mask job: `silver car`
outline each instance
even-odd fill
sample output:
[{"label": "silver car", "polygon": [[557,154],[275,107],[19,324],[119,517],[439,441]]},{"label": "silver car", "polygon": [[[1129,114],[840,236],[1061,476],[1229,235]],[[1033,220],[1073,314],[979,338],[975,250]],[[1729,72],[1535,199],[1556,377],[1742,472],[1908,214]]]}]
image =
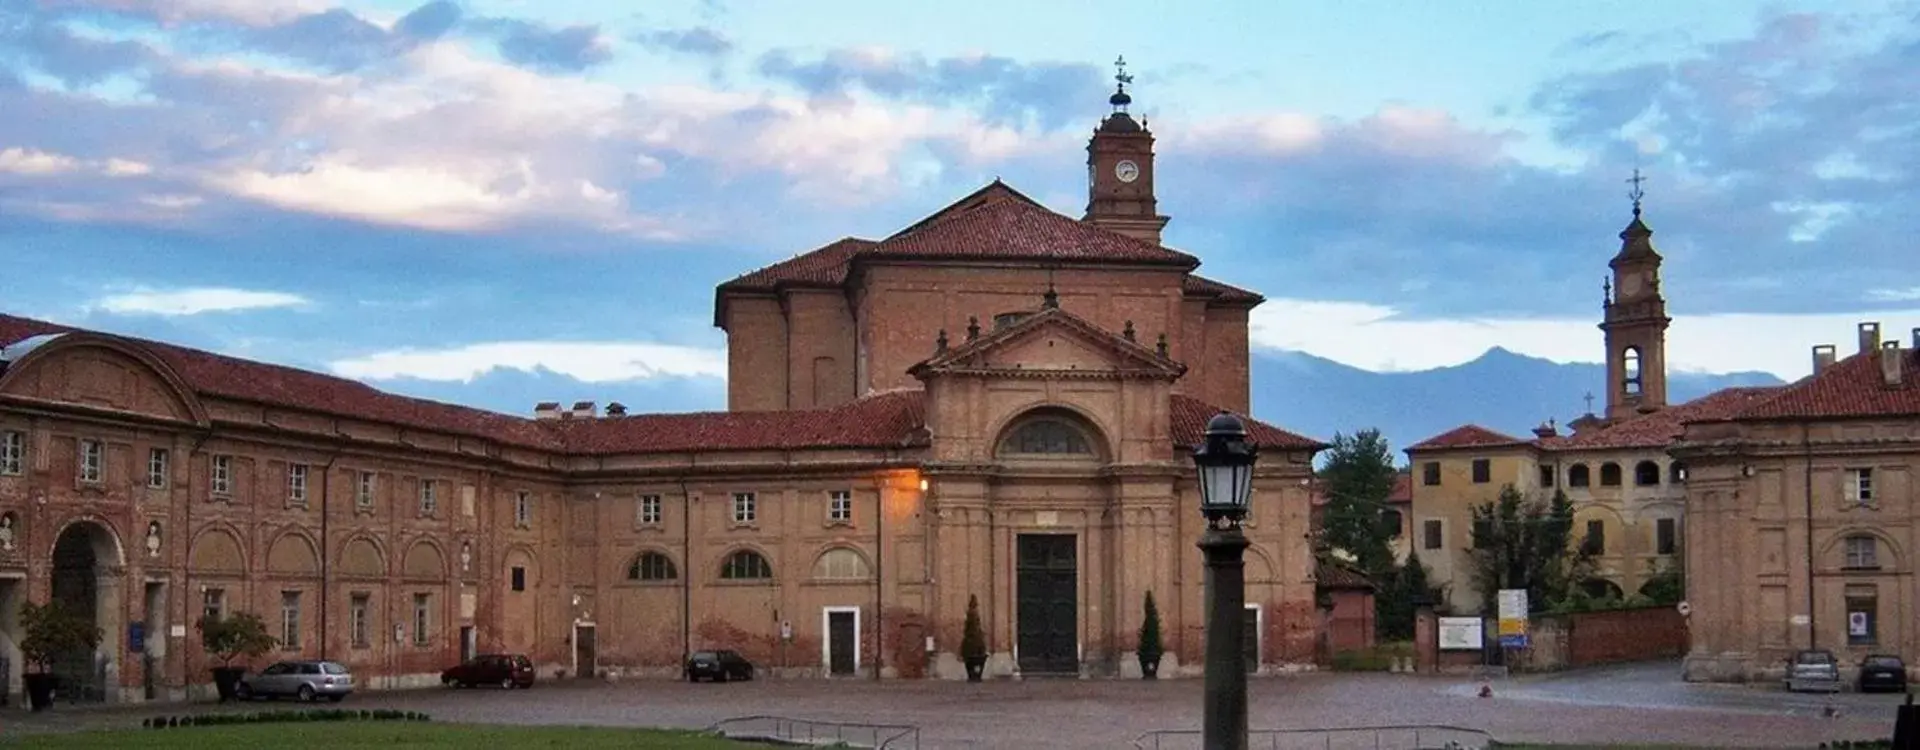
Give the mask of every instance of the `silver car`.
[{"label": "silver car", "polygon": [[303,701],[312,701],[322,697],[337,703],[353,692],[353,680],[349,670],[343,665],[332,661],[316,660],[296,660],[275,663],[256,675],[242,678],[235,688],[236,697],[245,700],[261,697],[293,697]]},{"label": "silver car", "polygon": [[1790,658],[1786,681],[1788,690],[1792,692],[1840,692],[1841,686],[1838,661],[1831,651],[1824,649],[1805,649],[1797,652]]}]

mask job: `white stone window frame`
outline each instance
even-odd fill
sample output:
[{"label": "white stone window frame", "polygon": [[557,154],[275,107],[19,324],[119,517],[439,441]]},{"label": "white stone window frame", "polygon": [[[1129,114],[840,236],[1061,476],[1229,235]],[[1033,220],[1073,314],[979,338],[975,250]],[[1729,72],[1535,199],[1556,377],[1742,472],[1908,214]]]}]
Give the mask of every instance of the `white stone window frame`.
[{"label": "white stone window frame", "polygon": [[301,626],[301,591],[281,591],[281,610],[280,645],[282,650],[298,652],[302,649]]},{"label": "white stone window frame", "polygon": [[734,492],[732,496],[732,520],[734,525],[753,525],[757,523],[757,495],[753,492]]},{"label": "white stone window frame", "polygon": [[0,475],[11,476],[18,476],[24,474],[25,456],[25,433],[17,431],[5,431],[0,433]]},{"label": "white stone window frame", "polygon": [[88,484],[99,484],[103,481],[104,469],[104,443],[97,439],[81,439],[79,446],[79,458],[78,477],[80,482]]},{"label": "white stone window frame", "polygon": [[351,648],[366,649],[371,647],[372,635],[372,598],[370,592],[356,591],[349,595],[349,640]]},{"label": "white stone window frame", "polygon": [[839,524],[850,525],[853,521],[853,494],[851,490],[833,490],[828,493],[828,510],[827,519],[830,524]]},{"label": "white stone window frame", "polygon": [[150,448],[149,455],[148,478],[147,487],[151,489],[164,489],[169,485],[170,453],[166,448]]},{"label": "white stone window frame", "polygon": [[372,471],[360,471],[357,478],[355,507],[359,510],[370,510],[374,508],[378,484],[377,474]]},{"label": "white stone window frame", "polygon": [[431,645],[432,613],[432,599],[431,594],[423,593],[415,593],[413,600],[414,609],[413,616],[413,626],[414,632],[412,642],[415,647],[426,647]]},{"label": "white stone window frame", "polygon": [[1852,505],[1861,506],[1872,506],[1874,502],[1873,486],[1874,482],[1873,469],[1869,467],[1856,467],[1848,469],[1848,496]]},{"label": "white stone window frame", "polygon": [[637,496],[635,521],[638,526],[647,527],[659,526],[663,523],[664,505],[662,495],[644,493]]},{"label": "white stone window frame", "polygon": [[422,478],[419,485],[418,514],[422,517],[432,517],[436,515],[438,510],[437,481],[433,479]]},{"label": "white stone window frame", "polygon": [[212,459],[210,473],[210,488],[211,494],[217,497],[230,497],[232,493],[232,455],[215,455]]},{"label": "white stone window frame", "polygon": [[308,482],[310,470],[308,464],[288,463],[288,504],[296,506],[305,506],[308,502]]}]

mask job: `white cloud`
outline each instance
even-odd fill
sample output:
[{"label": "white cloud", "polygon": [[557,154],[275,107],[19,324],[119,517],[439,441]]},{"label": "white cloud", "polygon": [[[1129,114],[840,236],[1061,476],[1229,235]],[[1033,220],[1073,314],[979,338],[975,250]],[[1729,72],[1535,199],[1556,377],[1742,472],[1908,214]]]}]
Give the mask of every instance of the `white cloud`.
[{"label": "white cloud", "polygon": [[[1253,346],[1302,351],[1360,368],[1378,371],[1420,370],[1454,365],[1470,360],[1494,346],[1559,362],[1599,362],[1604,358],[1603,337],[1594,319],[1460,319],[1396,320],[1394,308],[1364,303],[1275,298],[1255,310],[1250,323]],[[1911,328],[1920,327],[1920,307],[1909,310],[1795,315],[1775,314],[1724,314],[1674,317],[1667,338],[1668,365],[1672,370],[1708,372],[1763,371],[1791,381],[1811,371],[1811,346],[1834,343],[1844,355],[1855,351],[1857,323],[1880,321],[1884,339],[1898,338],[1908,346]]]},{"label": "white cloud", "polygon": [[0,150],[0,172],[27,175],[48,175],[72,171],[80,166],[78,160],[65,155],[15,147]]},{"label": "white cloud", "polygon": [[126,315],[188,316],[214,312],[228,312],[305,306],[311,303],[304,297],[290,293],[215,287],[203,287],[172,290],[137,289],[127,292],[109,295],[96,300],[91,306],[111,313]]},{"label": "white cloud", "polygon": [[86,0],[40,0],[51,7],[80,5],[150,16],[167,25],[214,19],[231,21],[251,26],[264,26],[327,10],[330,4],[322,0]]},{"label": "white cloud", "polygon": [[406,377],[426,380],[469,382],[496,368],[532,371],[543,369],[589,383],[603,383],[662,377],[726,377],[727,366],[724,352],[693,347],[643,342],[593,342],[511,341],[483,343],[444,349],[398,349],[332,362],[329,368],[338,375],[359,379],[386,380]]}]

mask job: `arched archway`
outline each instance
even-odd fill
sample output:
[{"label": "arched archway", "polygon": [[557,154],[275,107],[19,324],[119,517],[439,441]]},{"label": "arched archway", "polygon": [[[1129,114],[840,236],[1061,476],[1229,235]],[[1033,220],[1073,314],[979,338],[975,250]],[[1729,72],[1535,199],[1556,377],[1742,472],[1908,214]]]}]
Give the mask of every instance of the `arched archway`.
[{"label": "arched archway", "polygon": [[117,572],[123,563],[119,541],[112,531],[98,521],[82,520],[68,524],[60,531],[52,551],[52,567],[50,579],[50,599],[102,631],[100,645],[93,650],[67,654],[54,659],[50,669],[58,679],[57,689],[64,700],[80,702],[100,702],[108,699],[108,690],[116,681],[118,670],[116,659],[121,628],[121,577]]}]

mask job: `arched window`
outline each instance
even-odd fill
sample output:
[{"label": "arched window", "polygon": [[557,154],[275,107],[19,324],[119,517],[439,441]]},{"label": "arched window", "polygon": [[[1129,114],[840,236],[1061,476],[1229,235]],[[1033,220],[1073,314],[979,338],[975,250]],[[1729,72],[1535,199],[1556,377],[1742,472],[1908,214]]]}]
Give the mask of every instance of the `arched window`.
[{"label": "arched window", "polygon": [[770,564],[765,557],[751,550],[741,550],[733,553],[727,557],[723,564],[720,578],[727,580],[765,580],[773,578],[773,572]]},{"label": "arched window", "polygon": [[1588,487],[1590,484],[1590,471],[1588,466],[1582,463],[1576,463],[1569,468],[1567,474],[1567,484],[1571,487]]},{"label": "arched window", "polygon": [[1600,468],[1600,474],[1599,481],[1602,486],[1619,486],[1622,482],[1622,469],[1617,463],[1611,462],[1606,462]]},{"label": "arched window", "polygon": [[1080,430],[1063,420],[1055,418],[1043,418],[1030,421],[1020,426],[1002,442],[999,452],[1005,454],[1048,455],[1091,455],[1093,451],[1086,437]]},{"label": "arched window", "polygon": [[1641,390],[1641,377],[1642,356],[1639,347],[1630,346],[1625,348],[1622,354],[1622,370],[1623,376],[1622,389],[1625,394],[1639,394]]},{"label": "arched window", "polygon": [[836,548],[824,552],[817,558],[813,570],[814,577],[820,579],[855,580],[868,579],[871,575],[871,571],[864,557],[854,550],[845,548]]},{"label": "arched window", "polygon": [[1856,570],[1873,570],[1882,567],[1878,558],[1877,538],[1869,535],[1857,534],[1844,538],[1844,568]]},{"label": "arched window", "polygon": [[1658,464],[1652,461],[1640,461],[1635,468],[1635,485],[1640,486],[1652,486],[1660,483],[1662,473]]},{"label": "arched window", "polygon": [[633,581],[664,581],[677,579],[677,571],[671,559],[659,552],[647,551],[637,556],[630,565],[627,572],[627,579]]}]

